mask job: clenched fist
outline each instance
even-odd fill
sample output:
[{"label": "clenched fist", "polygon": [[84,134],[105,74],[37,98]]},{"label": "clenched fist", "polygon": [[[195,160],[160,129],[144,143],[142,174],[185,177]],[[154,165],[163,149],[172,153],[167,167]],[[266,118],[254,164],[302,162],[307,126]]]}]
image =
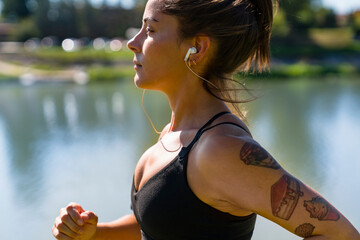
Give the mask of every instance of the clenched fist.
[{"label": "clenched fist", "polygon": [[90,211],[84,211],[80,205],[76,203],[69,203],[66,207],[61,209],[59,216],[55,220],[54,227],[53,225],[52,232],[56,239],[63,240],[77,239],[78,240],[91,240],[95,234],[97,226],[98,218],[96,214]]}]

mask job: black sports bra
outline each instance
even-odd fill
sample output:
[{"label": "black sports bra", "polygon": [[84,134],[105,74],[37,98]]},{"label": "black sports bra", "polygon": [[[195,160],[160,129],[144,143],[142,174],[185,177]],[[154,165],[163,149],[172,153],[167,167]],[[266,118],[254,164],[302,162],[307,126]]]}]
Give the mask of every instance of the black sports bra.
[{"label": "black sports bra", "polygon": [[187,147],[183,147],[177,157],[147,181],[137,193],[133,182],[131,197],[132,207],[136,218],[141,228],[142,234],[142,240],[249,240],[252,236],[256,219],[256,214],[252,214],[248,216],[242,217],[235,216],[218,210],[203,202],[193,193],[188,184],[186,175],[187,169],[188,153],[204,132],[222,124],[233,124],[247,131],[241,126],[231,122],[222,122],[210,127],[211,123],[224,114],[229,112],[221,112],[209,120],[197,133],[192,141]]}]

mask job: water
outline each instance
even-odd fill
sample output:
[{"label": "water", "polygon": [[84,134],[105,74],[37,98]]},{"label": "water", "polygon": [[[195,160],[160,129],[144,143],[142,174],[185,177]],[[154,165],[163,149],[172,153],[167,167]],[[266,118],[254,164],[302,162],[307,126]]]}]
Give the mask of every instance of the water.
[{"label": "water", "polygon": [[[120,83],[93,84],[88,86],[64,85],[39,85],[24,87],[14,84],[0,85],[0,211],[3,215],[0,219],[0,240],[19,240],[23,239],[40,240],[52,239],[51,228],[60,208],[72,201],[81,203],[86,209],[95,211],[99,216],[99,221],[110,221],[131,212],[129,195],[134,168],[142,152],[156,141],[157,136],[153,131],[141,108],[141,91],[135,88],[131,80]],[[313,187],[329,200],[352,221],[355,226],[360,230],[360,194],[358,190],[360,183],[359,171],[360,165],[360,81],[295,81],[265,83],[262,87],[264,96],[248,105],[248,118],[254,137],[291,173]],[[157,93],[146,93],[145,106],[159,130],[169,120],[170,112],[165,97]],[[259,217],[253,240],[275,240],[301,239],[264,219]]]}]

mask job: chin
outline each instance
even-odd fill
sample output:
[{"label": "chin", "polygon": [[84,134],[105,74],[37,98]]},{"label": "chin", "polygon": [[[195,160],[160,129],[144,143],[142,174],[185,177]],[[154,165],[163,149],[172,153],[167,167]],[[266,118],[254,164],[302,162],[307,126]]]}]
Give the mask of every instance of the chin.
[{"label": "chin", "polygon": [[141,89],[147,89],[151,90],[155,88],[154,87],[152,83],[150,83],[152,82],[143,78],[141,78],[136,74],[134,78],[134,82],[135,86]]},{"label": "chin", "polygon": [[157,77],[148,77],[148,75],[140,74],[137,72],[134,77],[134,83],[138,88],[152,90],[160,90],[160,82],[157,80],[159,79],[157,75]]}]

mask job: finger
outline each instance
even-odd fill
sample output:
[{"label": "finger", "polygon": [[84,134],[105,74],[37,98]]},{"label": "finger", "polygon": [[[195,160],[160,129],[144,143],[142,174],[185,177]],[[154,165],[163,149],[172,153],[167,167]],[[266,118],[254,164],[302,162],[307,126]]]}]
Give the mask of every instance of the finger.
[{"label": "finger", "polygon": [[82,226],[84,223],[80,215],[80,213],[84,212],[80,205],[76,204],[69,204],[66,208],[66,212],[68,213],[75,223],[76,223],[80,226]]},{"label": "finger", "polygon": [[[77,236],[77,232],[75,232],[71,229],[59,218],[59,217],[55,219],[55,223],[54,226],[59,232],[64,234],[70,237],[75,238]],[[79,231],[80,229],[81,228],[76,225],[78,228]]]},{"label": "finger", "polygon": [[75,202],[72,202],[67,205],[70,206],[74,208],[80,213],[84,212],[85,211],[81,206],[81,205]]},{"label": "finger", "polygon": [[81,216],[86,223],[93,224],[97,224],[98,220],[98,216],[94,213],[90,211],[86,211],[82,213]]},{"label": "finger", "polygon": [[53,225],[52,232],[54,237],[59,240],[71,240],[74,239],[68,236],[63,233],[62,233],[54,226]]},{"label": "finger", "polygon": [[56,220],[56,223],[59,224],[60,222],[64,224],[70,229],[74,232],[77,233],[80,229],[81,227],[76,223],[74,221],[71,217],[67,212],[60,214],[59,219],[60,220]]}]

